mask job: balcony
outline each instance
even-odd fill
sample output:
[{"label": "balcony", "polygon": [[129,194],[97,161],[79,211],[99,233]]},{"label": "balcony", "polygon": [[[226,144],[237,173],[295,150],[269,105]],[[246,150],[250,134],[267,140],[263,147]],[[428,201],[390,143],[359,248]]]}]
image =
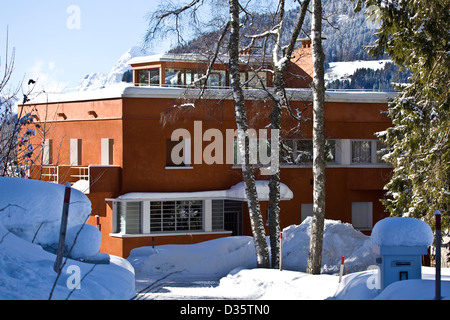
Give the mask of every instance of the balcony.
[{"label": "balcony", "polygon": [[30,175],[31,178],[61,184],[70,183],[72,187],[86,194],[98,192],[106,192],[115,190],[119,188],[119,177],[121,168],[119,166],[107,165],[74,166],[62,165],[46,165],[41,167],[37,166],[36,170]]}]

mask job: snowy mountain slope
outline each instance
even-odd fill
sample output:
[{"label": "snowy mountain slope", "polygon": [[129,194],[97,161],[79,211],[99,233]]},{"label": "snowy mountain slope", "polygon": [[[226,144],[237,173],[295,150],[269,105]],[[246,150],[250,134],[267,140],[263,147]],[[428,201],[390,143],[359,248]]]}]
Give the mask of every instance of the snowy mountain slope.
[{"label": "snowy mountain slope", "polygon": [[146,55],[145,51],[139,47],[135,46],[130,49],[120,57],[116,64],[107,75],[103,73],[94,72],[86,75],[80,83],[73,91],[82,91],[102,89],[109,86],[122,82],[123,74],[130,69],[128,62],[133,58]]},{"label": "snowy mountain slope", "polygon": [[325,72],[325,81],[328,82],[332,81],[337,80],[347,79],[354,74],[357,69],[361,69],[363,68],[375,70],[379,70],[384,68],[386,64],[392,62],[391,60],[379,60],[367,61],[360,60],[356,61],[336,62],[329,63],[329,68]]}]

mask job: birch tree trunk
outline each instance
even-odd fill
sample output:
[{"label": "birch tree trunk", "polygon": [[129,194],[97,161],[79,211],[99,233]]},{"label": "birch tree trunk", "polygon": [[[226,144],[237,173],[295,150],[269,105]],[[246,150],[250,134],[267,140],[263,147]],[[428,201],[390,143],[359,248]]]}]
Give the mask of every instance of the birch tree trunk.
[{"label": "birch tree trunk", "polygon": [[[275,37],[275,45],[272,54],[274,78],[274,85],[275,89],[272,97],[273,105],[272,111],[270,115],[271,127],[273,129],[281,130],[281,119],[282,107],[289,103],[285,93],[285,83],[284,78],[299,35],[301,31],[310,0],[303,1],[295,27],[292,31],[290,40],[284,51],[281,46],[285,15],[285,0],[279,0],[279,24],[276,30]],[[272,268],[278,268],[280,261],[280,214],[280,171],[278,170],[271,175],[269,185],[269,228],[271,251],[271,258]],[[277,149],[280,150],[280,142]]]},{"label": "birch tree trunk", "polygon": [[239,149],[241,153],[243,179],[246,186],[246,192],[248,203],[249,214],[256,252],[257,266],[264,268],[270,268],[269,252],[265,235],[265,231],[258,199],[253,168],[249,161],[249,146],[248,127],[243,90],[240,81],[239,58],[239,31],[240,33],[239,17],[240,5],[238,0],[229,0],[230,16],[230,35],[229,48],[231,83],[235,108],[235,115],[239,137]]},{"label": "birch tree trunk", "polygon": [[322,48],[322,37],[321,33],[322,23],[322,9],[321,0],[313,0],[312,37],[313,59],[314,72],[313,77],[313,82],[311,85],[313,93],[313,182],[313,217],[311,230],[310,247],[307,268],[307,273],[316,274],[320,274],[322,259],[322,254],[323,234],[325,214],[325,148],[324,125],[324,96],[325,92],[324,79],[324,54]]}]

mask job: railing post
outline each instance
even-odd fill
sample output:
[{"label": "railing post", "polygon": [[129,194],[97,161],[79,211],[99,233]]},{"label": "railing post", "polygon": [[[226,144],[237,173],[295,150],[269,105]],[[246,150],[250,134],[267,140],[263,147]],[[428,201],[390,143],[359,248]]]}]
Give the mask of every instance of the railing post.
[{"label": "railing post", "polygon": [[436,248],[436,256],[435,277],[435,300],[440,300],[441,298],[441,214],[439,210],[435,210],[436,228],[435,244]]},{"label": "railing post", "polygon": [[63,205],[61,220],[60,233],[58,249],[57,256],[54,266],[54,271],[58,273],[61,271],[61,267],[64,250],[66,234],[67,229],[68,213],[70,201],[71,190],[71,186],[68,181],[65,186],[64,202]]}]

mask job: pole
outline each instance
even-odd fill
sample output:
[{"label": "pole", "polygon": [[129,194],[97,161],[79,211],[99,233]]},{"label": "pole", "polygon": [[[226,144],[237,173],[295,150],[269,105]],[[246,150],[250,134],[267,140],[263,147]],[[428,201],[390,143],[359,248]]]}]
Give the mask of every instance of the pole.
[{"label": "pole", "polygon": [[101,231],[101,228],[100,219],[99,215],[95,215],[96,221],[96,225],[98,230]]},{"label": "pole", "polygon": [[282,232],[280,232],[280,252],[279,256],[280,254],[279,261],[279,270],[282,271]]},{"label": "pole", "polygon": [[342,279],[344,268],[344,263],[345,257],[343,256],[342,255],[340,269],[339,278],[339,282],[340,284]]},{"label": "pole", "polygon": [[436,235],[435,240],[436,250],[435,283],[435,300],[440,300],[441,298],[441,214],[439,210],[435,210],[436,230]]},{"label": "pole", "polygon": [[59,243],[58,249],[57,256],[54,266],[54,271],[58,273],[61,271],[61,267],[64,249],[66,233],[68,217],[68,213],[69,205],[70,201],[71,187],[70,183],[66,183],[65,188],[64,200],[62,213],[61,220],[60,232]]}]

